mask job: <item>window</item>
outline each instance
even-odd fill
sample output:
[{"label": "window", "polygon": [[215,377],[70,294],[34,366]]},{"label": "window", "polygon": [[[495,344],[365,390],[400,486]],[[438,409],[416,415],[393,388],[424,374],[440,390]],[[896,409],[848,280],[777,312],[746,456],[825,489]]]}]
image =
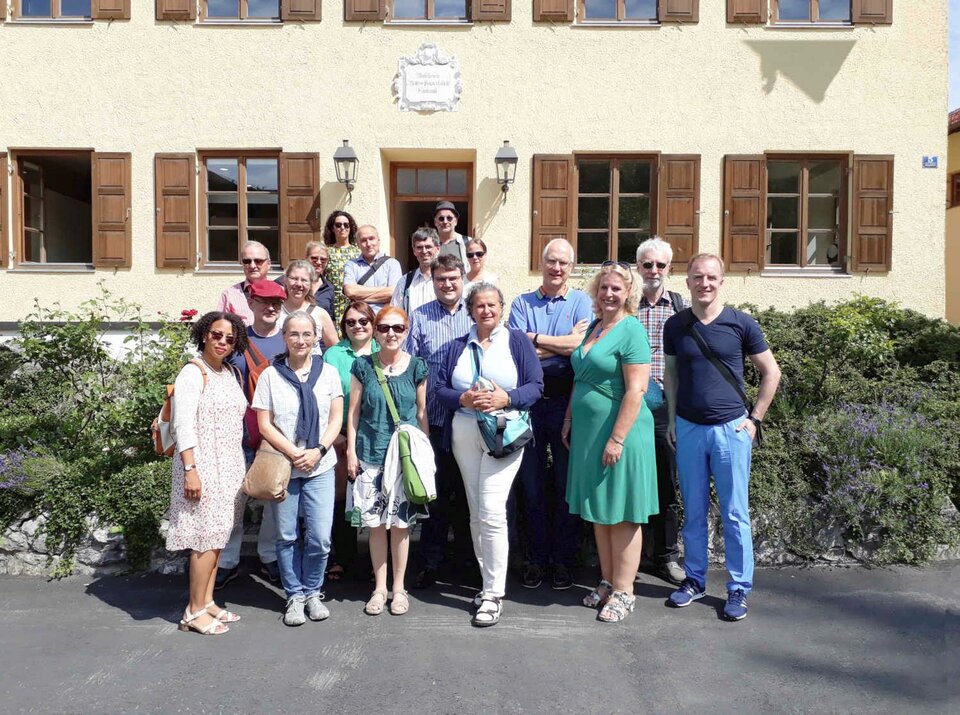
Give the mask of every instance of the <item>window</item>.
[{"label": "window", "polygon": [[91,0],[20,0],[20,11],[19,16],[25,19],[89,19],[91,15]]},{"label": "window", "polygon": [[767,161],[767,217],[765,262],[766,266],[831,267],[842,268],[841,259],[845,252],[842,247],[840,226],[843,165],[840,160],[805,159],[801,160],[772,160]]},{"label": "window", "polygon": [[247,239],[262,242],[274,257],[280,257],[279,178],[278,156],[218,156],[203,157],[205,182],[206,224],[205,255],[208,263],[236,263],[240,256],[240,247]]},{"label": "window", "polygon": [[957,172],[951,175],[948,187],[948,207],[952,208],[960,205],[960,172]]},{"label": "window", "polygon": [[774,10],[773,21],[778,23],[852,23],[851,0],[774,0]]},{"label": "window", "polygon": [[467,0],[393,0],[391,7],[391,19],[397,21],[410,21],[414,20],[433,21],[464,22],[468,20],[468,11]]},{"label": "window", "polygon": [[20,264],[88,264],[92,262],[92,185],[91,158],[89,153],[17,155],[17,168],[22,201],[22,218],[18,255]]},{"label": "window", "polygon": [[580,20],[584,22],[598,21],[658,22],[657,0],[581,0],[580,7]]},{"label": "window", "polygon": [[280,21],[280,0],[204,0],[204,20],[271,21]]},{"label": "window", "polygon": [[578,184],[577,201],[577,263],[598,264],[608,259],[633,262],[638,244],[650,236],[651,216],[651,203],[654,161],[650,159],[615,158],[606,160],[578,160],[577,165]]}]

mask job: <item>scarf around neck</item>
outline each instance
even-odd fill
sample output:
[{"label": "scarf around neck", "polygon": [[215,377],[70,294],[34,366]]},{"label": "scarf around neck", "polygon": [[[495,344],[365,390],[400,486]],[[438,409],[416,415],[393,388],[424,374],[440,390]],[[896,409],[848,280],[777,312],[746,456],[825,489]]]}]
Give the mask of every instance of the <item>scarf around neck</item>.
[{"label": "scarf around neck", "polygon": [[323,368],[323,362],[321,356],[313,356],[309,376],[305,382],[300,381],[293,370],[287,363],[285,358],[277,356],[272,363],[280,376],[293,386],[297,390],[299,399],[299,409],[296,426],[295,441],[304,440],[306,449],[311,449],[319,447],[320,439],[319,408],[314,390]]}]

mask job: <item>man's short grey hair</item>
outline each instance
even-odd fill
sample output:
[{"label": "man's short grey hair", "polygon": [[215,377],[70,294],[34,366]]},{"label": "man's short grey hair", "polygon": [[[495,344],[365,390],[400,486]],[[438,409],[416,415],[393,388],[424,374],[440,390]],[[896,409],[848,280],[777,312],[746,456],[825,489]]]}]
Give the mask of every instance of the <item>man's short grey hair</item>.
[{"label": "man's short grey hair", "polygon": [[636,260],[638,264],[645,253],[654,251],[666,254],[668,263],[672,261],[673,255],[673,251],[672,247],[669,243],[658,236],[654,236],[638,244],[636,255]]},{"label": "man's short grey hair", "polygon": [[428,227],[420,227],[411,235],[411,245],[430,240],[438,249],[440,246],[440,241],[436,229]]},{"label": "man's short grey hair", "polygon": [[263,244],[261,242],[252,240],[247,240],[243,245],[241,249],[241,257],[245,250],[251,247],[257,247],[263,250],[265,254],[268,261],[272,260],[271,259],[269,249]]},{"label": "man's short grey hair", "polygon": [[571,263],[575,263],[576,257],[574,247],[568,240],[561,238],[555,238],[547,243],[542,253],[542,259],[545,260],[547,254],[555,244],[563,246],[568,253]]}]

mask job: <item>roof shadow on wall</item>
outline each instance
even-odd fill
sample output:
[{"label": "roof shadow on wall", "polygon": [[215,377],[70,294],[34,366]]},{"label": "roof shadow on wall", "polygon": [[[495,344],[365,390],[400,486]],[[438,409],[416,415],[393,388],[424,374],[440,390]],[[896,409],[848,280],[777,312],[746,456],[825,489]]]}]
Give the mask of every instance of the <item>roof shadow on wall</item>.
[{"label": "roof shadow on wall", "polygon": [[854,41],[757,40],[745,42],[759,57],[764,93],[769,94],[773,91],[779,76],[783,76],[816,103],[822,102],[830,85],[837,75],[854,45]]}]

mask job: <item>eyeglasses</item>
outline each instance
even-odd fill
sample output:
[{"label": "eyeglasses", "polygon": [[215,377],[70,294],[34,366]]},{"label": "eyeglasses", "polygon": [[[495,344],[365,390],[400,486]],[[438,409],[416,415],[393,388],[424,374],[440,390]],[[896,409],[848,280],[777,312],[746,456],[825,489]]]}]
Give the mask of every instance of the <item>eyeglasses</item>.
[{"label": "eyeglasses", "polygon": [[445,216],[437,216],[436,221],[443,223],[447,223],[455,221],[457,217],[450,215]]},{"label": "eyeglasses", "polygon": [[644,269],[649,270],[656,266],[658,269],[663,270],[667,268],[668,264],[663,262],[655,261],[645,261],[641,264]]},{"label": "eyeglasses", "polygon": [[456,275],[458,276],[434,276],[433,279],[434,282],[442,285],[447,283],[452,284],[456,283],[462,280],[462,276]]},{"label": "eyeglasses", "polygon": [[307,331],[302,333],[296,332],[292,332],[286,333],[285,337],[290,338],[296,340],[301,339],[306,342],[312,342],[315,338],[315,332]]},{"label": "eyeglasses", "polygon": [[345,320],[345,325],[350,328],[354,328],[358,325],[362,327],[366,327],[370,322],[368,318],[360,318],[358,319],[349,319]]},{"label": "eyeglasses", "polygon": [[221,340],[225,341],[228,345],[234,345],[236,341],[236,337],[232,334],[225,334],[219,331],[210,331],[208,334],[215,344],[221,341]]},{"label": "eyeglasses", "polygon": [[336,222],[333,224],[335,228],[349,228],[350,224],[347,222]]},{"label": "eyeglasses", "polygon": [[406,329],[406,326],[402,324],[381,324],[377,326],[377,331],[381,334],[385,335],[392,331],[393,332],[399,335],[404,333]]},{"label": "eyeglasses", "polygon": [[475,252],[467,252],[466,255],[468,259],[481,258],[485,255],[486,251],[477,251]]},{"label": "eyeglasses", "polygon": [[565,269],[571,266],[572,262],[559,259],[544,259],[545,266],[552,267],[556,266]]},{"label": "eyeglasses", "polygon": [[259,266],[267,262],[268,259],[262,258],[250,259],[252,258],[245,258],[240,261],[244,266],[248,266],[255,263],[258,267]]}]

